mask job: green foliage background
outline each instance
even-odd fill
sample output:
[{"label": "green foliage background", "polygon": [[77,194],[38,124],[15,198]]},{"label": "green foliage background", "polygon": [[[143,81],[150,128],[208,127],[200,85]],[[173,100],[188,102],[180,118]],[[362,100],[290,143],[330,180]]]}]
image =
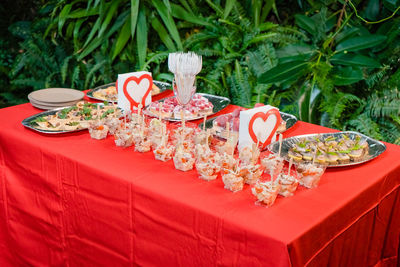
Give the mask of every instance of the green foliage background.
[{"label": "green foliage background", "polygon": [[[302,120],[343,130],[348,129],[356,130],[378,139],[400,144],[400,68],[400,18],[398,14],[400,0],[299,0],[295,1],[273,0],[256,1],[252,0],[205,0],[97,0],[4,1],[0,6],[0,105],[4,107],[26,102],[26,96],[30,91],[48,87],[69,87],[83,90],[114,81],[118,73],[140,70],[150,70],[155,79],[171,81],[172,77],[168,71],[166,62],[169,51],[195,51],[203,56],[203,69],[198,78],[198,90],[230,97],[235,104],[250,107],[259,102],[271,104],[295,115]],[[17,6],[24,6],[23,11]]]}]

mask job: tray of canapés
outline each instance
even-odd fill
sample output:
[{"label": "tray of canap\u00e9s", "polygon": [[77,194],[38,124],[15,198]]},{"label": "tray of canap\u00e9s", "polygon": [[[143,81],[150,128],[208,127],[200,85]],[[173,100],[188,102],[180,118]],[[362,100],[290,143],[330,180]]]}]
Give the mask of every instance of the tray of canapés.
[{"label": "tray of canap\u00e9s", "polygon": [[[90,98],[92,99],[116,103],[118,100],[118,95],[115,83],[110,83],[95,88],[88,91],[86,95]],[[169,83],[158,81],[153,80],[153,84],[151,92],[152,96],[156,95],[166,90],[171,86]]]},{"label": "tray of canap\u00e9s", "polygon": [[[240,122],[240,111],[246,110],[245,108],[239,107],[230,113],[221,115],[207,120],[205,125],[206,129],[211,129],[214,135],[218,136],[218,137],[226,139],[228,135],[238,135],[239,128]],[[293,115],[284,112],[280,112],[282,120],[280,124],[277,129],[277,134],[282,133],[294,126],[297,122],[297,118]],[[199,126],[201,129],[203,126],[203,122]],[[227,130],[227,124],[229,128],[229,133]]]},{"label": "tray of canap\u00e9s", "polygon": [[201,119],[207,116],[214,114],[220,111],[229,105],[230,101],[228,98],[220,96],[213,95],[202,93],[195,93],[191,101],[185,106],[183,108],[178,102],[175,96],[170,97],[163,99],[159,101],[155,101],[145,108],[144,113],[145,114],[153,117],[157,117],[161,116],[164,120],[173,121],[181,121],[183,116],[186,121]]},{"label": "tray of canap\u00e9s", "polygon": [[[351,131],[344,131],[342,132],[332,133],[312,134],[297,136],[289,138],[283,140],[282,145],[282,157],[288,161],[292,158],[294,162],[313,162],[330,167],[336,167],[356,165],[366,162],[375,158],[381,154],[386,150],[386,146],[381,142],[373,139],[360,133]],[[276,153],[279,151],[279,142],[274,142],[267,147],[271,152]]]},{"label": "tray of canap\u00e9s", "polygon": [[114,105],[106,102],[104,103],[90,103],[81,101],[72,106],[59,108],[39,113],[22,120],[22,124],[26,127],[39,132],[51,134],[67,133],[72,132],[80,131],[88,128],[91,123],[95,123],[97,120],[114,117],[119,117],[121,114],[121,110]]}]

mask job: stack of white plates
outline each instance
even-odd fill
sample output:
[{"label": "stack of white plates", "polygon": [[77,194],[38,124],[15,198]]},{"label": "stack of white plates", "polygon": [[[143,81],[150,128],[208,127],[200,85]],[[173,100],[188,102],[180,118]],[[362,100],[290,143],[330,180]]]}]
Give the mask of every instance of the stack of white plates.
[{"label": "stack of white plates", "polygon": [[46,110],[53,109],[61,107],[73,105],[79,101],[84,97],[84,93],[80,91],[74,89],[62,88],[48,88],[32,92],[27,96],[33,106],[37,108]]}]

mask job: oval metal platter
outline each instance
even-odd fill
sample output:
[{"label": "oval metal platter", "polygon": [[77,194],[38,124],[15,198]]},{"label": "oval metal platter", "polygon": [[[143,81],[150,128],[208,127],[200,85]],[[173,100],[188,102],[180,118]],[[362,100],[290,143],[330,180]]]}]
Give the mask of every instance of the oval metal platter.
[{"label": "oval metal platter", "polygon": [[[209,100],[213,105],[213,109],[212,113],[206,116],[210,116],[222,110],[229,105],[230,101],[229,98],[213,95],[202,93],[196,93],[200,95],[201,95]],[[204,116],[195,116],[197,117],[185,118],[186,121],[188,121],[196,120],[204,118]],[[143,114],[154,117],[158,117],[158,116],[150,112],[149,110],[145,109]],[[168,117],[163,117],[164,120],[173,121],[181,121],[181,119],[179,119]],[[172,98],[176,96],[172,96],[161,100],[157,102],[162,102],[166,99]]]},{"label": "oval metal platter", "polygon": [[[101,101],[106,101],[110,103],[117,103],[117,101],[106,100],[104,99],[93,96],[93,93],[99,90],[104,89],[105,89],[111,86],[115,86],[115,83],[109,83],[95,88],[90,90],[86,93],[87,97],[93,99]],[[165,91],[169,88],[171,88],[171,84],[164,82],[153,80],[153,82],[160,90],[160,92],[158,94]],[[156,93],[155,95],[157,95]]]},{"label": "oval metal platter", "polygon": [[[341,132],[331,133],[309,134],[296,136],[288,138],[282,140],[281,156],[287,161],[289,161],[288,152],[292,145],[304,140],[304,139],[311,140],[316,140],[313,138],[318,137],[322,139],[325,139],[329,137],[341,138],[343,135],[347,135],[349,138],[354,140],[357,135],[361,137],[361,140],[365,140],[368,144],[369,149],[368,154],[361,159],[357,161],[351,161],[347,163],[342,163],[338,162],[337,164],[327,165],[327,167],[340,167],[358,165],[369,161],[377,157],[381,154],[386,150],[386,146],[381,142],[365,135],[357,132],[351,131],[343,131]],[[279,149],[279,140],[267,146],[268,150],[274,153],[278,153]]]},{"label": "oval metal platter", "polygon": [[[39,117],[43,116],[52,115],[63,109],[71,107],[72,106],[65,106],[67,107],[62,107],[46,111],[36,114],[24,119],[21,124],[25,127],[41,133],[50,134],[59,134],[77,132],[85,130],[87,130],[87,128],[83,128],[72,130],[63,130],[53,131],[36,128],[32,123],[32,121]],[[92,103],[91,104],[99,105],[101,106],[105,104],[101,103]]]}]

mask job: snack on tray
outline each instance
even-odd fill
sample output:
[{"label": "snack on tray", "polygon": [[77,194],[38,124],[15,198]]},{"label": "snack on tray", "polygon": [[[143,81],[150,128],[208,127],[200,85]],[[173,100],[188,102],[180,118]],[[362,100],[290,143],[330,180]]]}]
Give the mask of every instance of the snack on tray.
[{"label": "snack on tray", "polygon": [[108,131],[108,126],[103,123],[104,122],[100,121],[95,120],[97,121],[93,121],[89,124],[89,128],[88,128],[91,138],[99,140],[101,139],[105,139],[107,137]]},{"label": "snack on tray", "polygon": [[317,164],[307,163],[301,163],[296,166],[297,174],[300,185],[301,185],[308,188],[313,188],[317,187],[320,181],[320,179],[326,168],[326,166]]},{"label": "snack on tray", "polygon": [[280,185],[279,194],[285,197],[288,197],[293,195],[296,190],[299,183],[297,179],[293,176],[286,174],[281,173],[278,177],[277,180]]},{"label": "snack on tray", "polygon": [[[274,179],[280,174],[283,168],[284,164],[284,159],[275,154],[271,154],[261,160],[261,164],[265,167],[265,172],[266,172],[273,176],[271,177]],[[271,173],[272,171],[272,175]]]},{"label": "snack on tray", "polygon": [[222,173],[222,179],[224,184],[224,188],[229,190],[233,192],[236,192],[242,190],[244,185],[244,180],[242,176],[237,172],[231,169],[226,172],[227,173]]},{"label": "snack on tray", "polygon": [[358,135],[354,139],[350,139],[347,135],[342,135],[341,137],[329,136],[323,139],[318,136],[314,138],[302,138],[297,142],[292,145],[288,152],[288,156],[296,162],[312,162],[315,155],[315,162],[320,164],[335,165],[352,161],[356,162],[364,159],[369,156],[369,147],[367,142]]},{"label": "snack on tray", "polygon": [[256,204],[259,204],[267,206],[272,206],[275,201],[279,191],[280,187],[279,183],[275,181],[271,181],[265,182],[257,181],[259,182],[255,183],[251,190],[252,190],[253,195],[257,198]]},{"label": "snack on tray", "polygon": [[93,96],[99,99],[105,100],[107,101],[111,101],[115,102],[118,101],[118,97],[117,90],[115,86],[110,86],[104,89],[100,89],[93,92]]},{"label": "snack on tray", "polygon": [[[210,114],[212,114],[213,110],[213,104],[206,98],[200,94],[195,94],[190,102],[185,106],[183,110],[186,121],[187,120]],[[154,115],[159,116],[160,112],[163,117],[165,117],[177,119],[181,119],[181,114],[182,106],[180,105],[175,97],[169,97],[171,98],[166,98],[163,102],[162,108],[160,109],[158,102],[153,102],[149,105],[148,110]]]},{"label": "snack on tray", "polygon": [[76,105],[66,108],[59,110],[55,114],[51,115],[47,115],[38,117],[30,122],[31,126],[37,129],[49,131],[70,131],[75,130],[84,129],[89,127],[89,122],[96,119],[101,119],[113,117],[118,117],[120,114],[120,110],[111,105],[98,106],[98,104],[86,103],[83,101],[79,101]]}]

